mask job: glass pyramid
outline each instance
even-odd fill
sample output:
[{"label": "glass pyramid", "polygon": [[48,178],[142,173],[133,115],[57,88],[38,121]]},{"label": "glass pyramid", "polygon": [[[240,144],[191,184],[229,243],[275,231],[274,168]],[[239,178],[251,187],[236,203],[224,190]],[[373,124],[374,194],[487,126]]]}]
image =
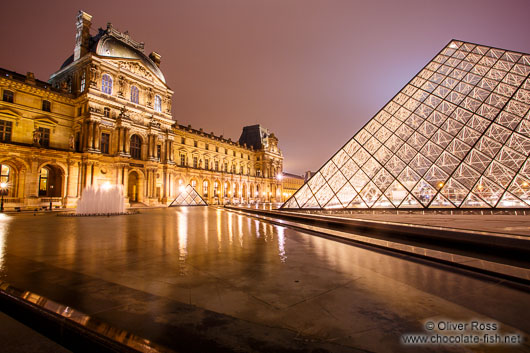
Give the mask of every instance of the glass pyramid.
[{"label": "glass pyramid", "polygon": [[530,77],[530,55],[453,40],[430,62],[305,184],[281,207],[285,209],[306,208],[491,208],[530,207]]},{"label": "glass pyramid", "polygon": [[188,184],[187,186],[179,191],[179,193],[173,202],[168,207],[185,206],[207,206],[206,202],[197,192],[192,186]]}]

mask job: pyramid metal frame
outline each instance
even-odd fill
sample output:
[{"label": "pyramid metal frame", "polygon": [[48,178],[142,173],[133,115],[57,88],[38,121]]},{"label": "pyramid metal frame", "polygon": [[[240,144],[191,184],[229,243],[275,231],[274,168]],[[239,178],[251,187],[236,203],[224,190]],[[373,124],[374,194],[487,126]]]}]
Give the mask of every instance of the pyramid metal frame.
[{"label": "pyramid metal frame", "polygon": [[282,205],[281,209],[360,208],[530,208],[530,55],[456,40],[452,40],[333,156],[292,196]]},{"label": "pyramid metal frame", "polygon": [[208,206],[207,202],[203,199],[197,191],[189,184],[188,184],[183,191],[179,191],[179,193],[175,199],[171,203],[168,207],[191,206]]}]

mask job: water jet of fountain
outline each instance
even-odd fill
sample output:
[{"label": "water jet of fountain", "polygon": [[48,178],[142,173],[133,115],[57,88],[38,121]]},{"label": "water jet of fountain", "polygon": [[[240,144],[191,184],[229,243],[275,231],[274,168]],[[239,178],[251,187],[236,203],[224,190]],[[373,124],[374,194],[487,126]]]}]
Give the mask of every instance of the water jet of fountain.
[{"label": "water jet of fountain", "polygon": [[111,185],[110,183],[106,183],[101,186],[89,186],[85,187],[81,198],[78,202],[76,209],[76,215],[101,215],[122,214],[126,214],[125,207],[123,185]]}]

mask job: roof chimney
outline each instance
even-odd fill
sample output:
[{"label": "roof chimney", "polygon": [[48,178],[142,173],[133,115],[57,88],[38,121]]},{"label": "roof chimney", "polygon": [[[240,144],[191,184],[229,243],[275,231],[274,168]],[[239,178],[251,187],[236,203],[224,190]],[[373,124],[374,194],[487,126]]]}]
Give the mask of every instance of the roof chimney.
[{"label": "roof chimney", "polygon": [[76,18],[76,41],[74,51],[74,61],[78,60],[78,59],[87,54],[89,50],[90,40],[90,29],[92,16],[80,10]]},{"label": "roof chimney", "polygon": [[161,59],[161,55],[155,52],[151,52],[149,55],[149,58],[159,67],[160,67]]}]

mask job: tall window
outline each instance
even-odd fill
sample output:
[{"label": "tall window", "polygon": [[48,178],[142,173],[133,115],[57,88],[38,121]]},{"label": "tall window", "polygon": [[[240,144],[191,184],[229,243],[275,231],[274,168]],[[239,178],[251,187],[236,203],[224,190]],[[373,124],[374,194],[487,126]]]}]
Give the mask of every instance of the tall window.
[{"label": "tall window", "polygon": [[224,186],[224,197],[228,197],[228,189],[229,187],[227,183],[225,181]]},{"label": "tall window", "polygon": [[207,142],[205,145],[205,149],[208,150],[209,150],[209,145]]},{"label": "tall window", "polygon": [[134,103],[138,104],[139,102],[139,90],[136,86],[132,86],[131,88],[130,99],[132,103]]},{"label": "tall window", "polygon": [[155,100],[154,107],[155,111],[160,112],[162,111],[162,106],[161,97],[159,95],[155,95]]},{"label": "tall window", "polygon": [[12,121],[0,120],[0,141],[3,142],[9,142],[11,141],[12,127]]},{"label": "tall window", "polygon": [[186,162],[186,158],[185,154],[181,154],[180,157],[180,164],[181,166],[185,166]]},{"label": "tall window", "polygon": [[219,162],[217,161],[215,161],[215,170],[218,171],[219,169]]},{"label": "tall window", "polygon": [[193,159],[193,166],[194,168],[198,168],[198,157],[194,156]]},{"label": "tall window", "polygon": [[209,168],[209,159],[205,159],[205,169],[208,170]]},{"label": "tall window", "polygon": [[39,196],[43,196],[46,195],[48,186],[48,184],[49,170],[46,168],[41,168],[39,176]]},{"label": "tall window", "polygon": [[196,141],[194,141],[194,147],[198,147],[198,142]]},{"label": "tall window", "polygon": [[42,102],[42,110],[48,112],[52,111],[51,110],[51,105],[50,101],[44,100]]},{"label": "tall window", "polygon": [[133,135],[130,140],[130,153],[132,158],[135,159],[141,159],[141,140],[139,136],[137,135]]},{"label": "tall window", "polygon": [[40,146],[48,148],[50,144],[50,129],[41,127],[39,127],[38,130],[41,134],[40,142]]},{"label": "tall window", "polygon": [[203,181],[203,195],[204,197],[208,197],[208,181],[204,180],[206,181]]},{"label": "tall window", "polygon": [[219,184],[216,180],[214,183],[213,194],[214,192],[214,197],[218,197],[219,193]]},{"label": "tall window", "polygon": [[156,156],[159,161],[161,158],[161,146],[159,143],[157,146],[156,152]]},{"label": "tall window", "polygon": [[111,134],[106,133],[102,133],[101,136],[101,141],[100,145],[101,151],[103,154],[109,154],[110,135]]},{"label": "tall window", "polygon": [[105,117],[110,117],[110,108],[108,107],[104,107],[104,112],[103,112]]},{"label": "tall window", "polygon": [[10,171],[10,167],[6,165],[1,164],[0,167],[0,182],[5,183],[9,183]]},{"label": "tall window", "polygon": [[13,103],[14,94],[13,92],[8,90],[4,90],[3,93],[3,101],[11,103]]},{"label": "tall window", "polygon": [[84,92],[85,88],[86,77],[86,73],[84,70],[81,76],[80,87],[80,91],[81,93]]},{"label": "tall window", "polygon": [[196,180],[192,180],[191,183],[192,188],[196,190],[197,182]]},{"label": "tall window", "polygon": [[181,144],[185,144],[185,138],[183,137],[181,137]]},{"label": "tall window", "polygon": [[102,77],[102,92],[111,95],[112,93],[112,84],[113,82],[111,76],[107,74],[104,74]]}]

